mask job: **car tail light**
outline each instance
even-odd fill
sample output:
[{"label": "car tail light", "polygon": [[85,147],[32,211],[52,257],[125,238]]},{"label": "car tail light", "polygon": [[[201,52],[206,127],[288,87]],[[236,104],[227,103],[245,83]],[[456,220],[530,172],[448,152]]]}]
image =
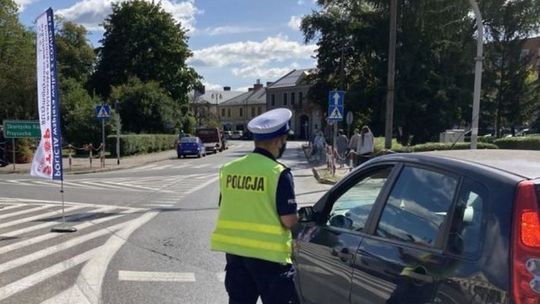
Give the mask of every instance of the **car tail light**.
[{"label": "car tail light", "polygon": [[540,303],[540,211],[539,188],[531,181],[522,181],[518,186],[514,204],[513,233],[512,260],[512,287],[514,300],[516,304],[536,304]]}]

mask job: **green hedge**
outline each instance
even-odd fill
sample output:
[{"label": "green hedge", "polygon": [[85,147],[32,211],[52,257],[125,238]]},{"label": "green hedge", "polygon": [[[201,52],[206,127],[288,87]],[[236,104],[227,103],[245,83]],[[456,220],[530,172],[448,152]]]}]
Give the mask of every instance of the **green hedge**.
[{"label": "green hedge", "polygon": [[[470,149],[470,143],[466,142],[459,142],[452,146],[452,143],[429,143],[421,144],[409,147],[402,147],[404,148],[396,151],[397,152],[423,152],[428,151],[451,150],[463,150]],[[479,142],[476,147],[479,149],[497,149],[497,146],[493,144]]]},{"label": "green hedge", "polygon": [[[125,156],[163,151],[173,149],[175,149],[178,136],[169,134],[129,134],[120,136],[120,155]],[[112,152],[110,153],[116,157],[116,135],[109,135],[107,138],[107,150]]]},{"label": "green hedge", "polygon": [[493,142],[501,149],[508,149],[531,150],[540,150],[540,136],[526,136],[524,137],[511,137],[498,139]]}]

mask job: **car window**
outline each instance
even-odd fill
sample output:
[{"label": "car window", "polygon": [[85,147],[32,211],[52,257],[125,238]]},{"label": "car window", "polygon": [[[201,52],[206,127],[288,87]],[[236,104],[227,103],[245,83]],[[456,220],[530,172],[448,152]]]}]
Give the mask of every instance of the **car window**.
[{"label": "car window", "polygon": [[387,238],[424,246],[433,246],[440,230],[451,207],[458,182],[457,178],[440,173],[419,168],[409,167],[404,167],[395,184],[385,205],[376,230],[376,235]]},{"label": "car window", "polygon": [[465,180],[459,194],[455,209],[448,242],[448,250],[453,253],[466,256],[473,257],[479,253],[482,243],[482,234],[483,223],[485,219],[485,214],[484,209],[486,205],[488,191],[480,183],[468,180]]},{"label": "car window", "polygon": [[387,167],[373,172],[353,185],[334,202],[326,225],[330,226],[358,231],[363,230],[370,212],[393,167]]},{"label": "car window", "polygon": [[183,143],[195,143],[197,142],[197,138],[195,137],[185,137],[181,138],[180,142]]}]

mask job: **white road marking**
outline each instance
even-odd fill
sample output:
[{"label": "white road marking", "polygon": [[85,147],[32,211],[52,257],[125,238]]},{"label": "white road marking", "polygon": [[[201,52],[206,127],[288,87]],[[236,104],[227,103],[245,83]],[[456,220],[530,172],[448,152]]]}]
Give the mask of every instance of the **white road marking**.
[{"label": "white road marking", "polygon": [[88,241],[105,235],[110,234],[114,231],[120,229],[126,223],[122,223],[117,225],[103,229],[98,230],[78,237],[73,238],[67,241],[35,252],[15,259],[9,261],[0,265],[0,273],[2,273],[12,269],[32,262],[50,255],[73,247],[81,244]]},{"label": "white road marking", "polygon": [[[51,233],[47,233],[18,242],[8,245],[0,247],[0,254],[2,254],[18,249],[33,245],[43,241],[58,237],[63,234]],[[108,221],[111,221],[120,217],[125,216],[121,214],[108,217],[101,218],[97,220],[87,222],[73,226],[75,228],[79,231],[97,225],[101,224]],[[19,235],[27,231],[22,232],[18,230],[11,233],[2,235],[4,237],[11,237],[15,235]],[[113,209],[115,208],[106,207],[91,212],[95,213]],[[60,222],[52,222],[50,223],[45,223],[48,227],[62,223]],[[42,225],[38,225],[29,227],[29,228],[34,228],[30,230],[37,230],[34,227]]]},{"label": "white road marking", "polygon": [[172,207],[175,205],[173,204],[161,204],[152,203],[148,204],[144,204],[147,206],[154,207]]},{"label": "white road marking", "polygon": [[226,273],[225,272],[221,272],[216,274],[218,281],[223,282],[225,281],[225,277]]},{"label": "white road marking", "polygon": [[99,247],[85,252],[67,260],[58,263],[33,274],[25,277],[12,283],[0,288],[0,301],[1,301],[17,293],[33,286],[55,275],[59,274],[88,260],[95,255],[99,251],[103,249]]},{"label": "white road marking", "polygon": [[4,214],[0,215],[0,219],[7,218],[14,216],[22,215],[23,214],[35,212],[44,209],[51,208],[51,206],[43,205],[41,206],[34,206],[30,208],[23,210],[15,212]]},{"label": "white road marking", "polygon": [[160,282],[195,282],[195,277],[194,273],[165,272],[155,272],[133,271],[124,271],[120,270],[118,273],[118,280],[123,281],[137,281]]},{"label": "white road marking", "polygon": [[213,183],[218,180],[218,176],[214,176],[216,177],[212,178],[206,182],[198,186],[191,189],[184,193],[187,195],[199,190]]},{"label": "white road marking", "polygon": [[126,241],[133,232],[156,216],[159,213],[151,211],[142,215],[138,218],[128,222],[126,226],[108,239],[106,243],[102,245],[96,255],[85,264],[78,277],[74,286],[67,290],[48,300],[49,303],[62,304],[68,304],[73,303],[73,298],[86,298],[88,303],[95,304],[101,303],[101,290],[105,274],[109,263],[116,253],[126,242]]},{"label": "white road marking", "polygon": [[200,169],[205,168],[211,166],[211,164],[201,164],[203,165],[198,165],[191,167],[195,169]]},{"label": "white road marking", "polygon": [[[4,228],[16,225],[27,222],[30,222],[37,219],[43,219],[50,216],[59,215],[61,214],[61,209],[54,211],[33,216],[11,221],[1,223],[0,228]],[[64,211],[66,212],[70,212],[76,210],[85,208],[87,206],[72,206],[74,207],[65,208]]]},{"label": "white road marking", "polygon": [[2,205],[2,202],[0,202],[0,211],[3,211],[16,208],[17,208],[25,205],[22,204],[10,204],[7,206]]}]

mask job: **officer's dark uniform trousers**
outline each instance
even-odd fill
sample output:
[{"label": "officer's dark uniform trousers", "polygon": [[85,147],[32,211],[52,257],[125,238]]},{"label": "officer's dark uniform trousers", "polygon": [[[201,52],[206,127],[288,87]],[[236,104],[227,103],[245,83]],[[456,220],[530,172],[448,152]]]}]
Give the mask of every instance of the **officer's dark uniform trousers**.
[{"label": "officer's dark uniform trousers", "polygon": [[258,296],[257,291],[261,296],[263,304],[280,304],[297,303],[293,284],[289,283],[294,275],[294,268],[289,264],[282,264],[258,259],[239,256],[231,254],[226,254],[226,269],[225,286],[230,297],[229,304],[256,304]]}]

